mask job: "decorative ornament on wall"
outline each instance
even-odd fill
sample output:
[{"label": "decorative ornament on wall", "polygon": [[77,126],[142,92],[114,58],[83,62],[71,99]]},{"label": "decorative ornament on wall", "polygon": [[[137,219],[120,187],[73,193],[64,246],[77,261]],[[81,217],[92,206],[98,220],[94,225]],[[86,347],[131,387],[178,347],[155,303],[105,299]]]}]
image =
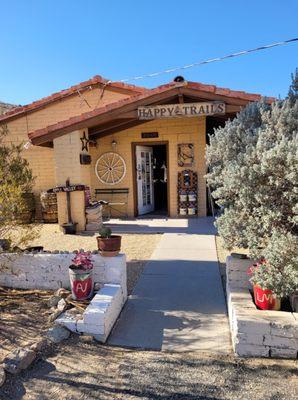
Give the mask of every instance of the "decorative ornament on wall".
[{"label": "decorative ornament on wall", "polygon": [[181,167],[190,167],[193,165],[194,159],[194,144],[192,143],[184,143],[182,144],[178,144],[178,166]]},{"label": "decorative ornament on wall", "polygon": [[121,182],[124,177],[126,173],[126,165],[124,160],[118,153],[112,152],[108,152],[102,154],[98,159],[95,166],[95,172],[97,177],[101,183],[108,185],[115,185]]},{"label": "decorative ornament on wall", "polygon": [[88,145],[90,141],[86,136],[86,131],[84,131],[83,135],[84,136],[80,138],[81,142],[82,142],[82,146],[81,151],[85,151],[84,150],[88,151]]}]

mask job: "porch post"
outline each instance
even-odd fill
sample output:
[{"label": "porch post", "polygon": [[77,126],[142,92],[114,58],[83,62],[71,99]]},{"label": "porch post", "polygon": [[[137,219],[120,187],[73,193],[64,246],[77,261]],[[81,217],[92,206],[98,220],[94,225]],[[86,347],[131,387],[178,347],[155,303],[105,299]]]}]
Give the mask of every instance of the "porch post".
[{"label": "porch post", "polygon": [[[90,173],[90,165],[80,165],[80,154],[88,154],[89,146],[87,146],[88,150],[82,150],[82,143],[81,139],[85,135],[88,140],[88,128],[74,131],[57,138],[53,140],[54,148],[55,173],[57,186],[65,186],[67,178],[69,180],[71,185],[79,184],[83,184],[90,187],[91,180]],[[75,191],[70,193],[71,216],[73,221],[77,223],[77,231],[85,230],[86,219],[85,218],[85,191]],[[58,214],[58,219],[59,225],[67,222],[67,200],[65,191],[57,194]]]}]

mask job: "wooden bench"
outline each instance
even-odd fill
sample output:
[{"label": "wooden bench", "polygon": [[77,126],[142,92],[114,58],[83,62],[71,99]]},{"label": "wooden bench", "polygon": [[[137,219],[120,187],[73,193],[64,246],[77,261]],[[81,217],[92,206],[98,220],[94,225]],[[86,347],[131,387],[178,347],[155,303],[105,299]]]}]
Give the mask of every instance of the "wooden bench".
[{"label": "wooden bench", "polygon": [[[108,208],[108,218],[112,217],[111,216],[112,211],[114,211],[123,216],[127,217],[128,215],[127,210],[128,200],[129,188],[112,188],[110,189],[95,189],[95,195],[97,200],[105,201],[107,203],[105,204],[103,203],[104,208]],[[125,207],[125,211],[124,212],[118,209],[119,205],[121,207]],[[120,197],[124,197],[123,201]],[[107,198],[108,195],[108,200]]]}]

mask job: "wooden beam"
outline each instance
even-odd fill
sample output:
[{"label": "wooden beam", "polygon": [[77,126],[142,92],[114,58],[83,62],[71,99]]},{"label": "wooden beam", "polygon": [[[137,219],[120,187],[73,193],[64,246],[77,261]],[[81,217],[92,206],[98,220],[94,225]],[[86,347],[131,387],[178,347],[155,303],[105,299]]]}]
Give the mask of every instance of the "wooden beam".
[{"label": "wooden beam", "polygon": [[184,97],[182,93],[180,93],[179,92],[178,97],[179,104],[183,104],[184,102]]},{"label": "wooden beam", "polygon": [[119,117],[121,112],[123,113],[135,110],[138,106],[142,105],[153,104],[158,104],[159,102],[169,98],[169,93],[171,98],[173,96],[177,96],[178,92],[178,89],[174,87],[173,89],[160,93],[154,94],[148,97],[142,98],[139,100],[130,102],[119,107],[98,115],[92,116],[81,121],[65,127],[53,131],[39,137],[32,138],[32,144],[39,145],[46,142],[54,140],[54,139],[72,131],[85,128],[89,128],[100,123],[105,123]]},{"label": "wooden beam", "polygon": [[124,123],[120,128],[120,126],[116,127],[112,127],[108,129],[94,133],[93,133],[91,137],[95,139],[98,138],[104,137],[118,132],[122,130],[128,129],[145,123],[149,121],[135,120],[134,120],[129,122]]},{"label": "wooden beam", "polygon": [[239,105],[245,105],[249,103],[249,100],[245,100],[222,95],[219,95],[215,93],[202,91],[200,90],[188,88],[184,88],[180,90],[182,90],[183,94],[193,98],[196,99],[200,98],[203,101],[209,100],[212,101],[222,101],[228,104]]},{"label": "wooden beam", "polygon": [[131,123],[137,121],[134,119],[130,119],[132,120],[125,120],[117,124],[113,124],[111,123],[104,126],[98,126],[89,130],[89,135],[93,137],[94,136],[98,134],[105,134],[103,133],[108,132],[112,131],[114,132],[116,131],[120,131],[127,128],[125,127],[127,126],[131,126]]},{"label": "wooden beam", "polygon": [[105,124],[97,125],[90,128],[89,129],[89,135],[92,135],[103,131],[109,129],[113,127],[120,127],[125,124],[130,122],[135,119],[133,118],[129,118],[131,119],[125,118],[117,119],[109,122]]},{"label": "wooden beam", "polygon": [[[118,107],[94,116],[87,117],[81,121],[72,124],[63,128],[57,129],[42,136],[33,138],[32,139],[33,144],[38,145],[44,144],[52,141],[56,138],[77,129],[88,128],[92,129],[95,126],[103,126],[111,123],[105,131],[115,131],[115,129],[123,129],[126,123],[131,124],[132,120],[137,119],[137,108],[144,105],[167,104],[171,103],[171,101],[181,101],[181,94],[184,102],[186,96],[194,99],[197,101],[215,101],[217,100],[226,102],[227,113],[236,113],[240,111],[241,107],[246,105],[249,101],[235,98],[231,98],[227,96],[219,95],[185,87],[174,87],[161,93],[153,94],[135,101],[127,102],[129,103]],[[97,133],[104,132],[101,130],[95,131]]]}]

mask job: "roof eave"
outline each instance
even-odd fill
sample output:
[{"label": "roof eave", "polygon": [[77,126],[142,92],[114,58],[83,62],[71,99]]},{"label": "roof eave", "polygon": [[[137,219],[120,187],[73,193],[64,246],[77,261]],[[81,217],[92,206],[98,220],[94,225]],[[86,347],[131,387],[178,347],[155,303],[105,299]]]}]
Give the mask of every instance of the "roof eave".
[{"label": "roof eave", "polygon": [[34,145],[44,145],[58,137],[77,129],[87,128],[121,117],[121,114],[131,111],[141,105],[148,105],[153,104],[159,101],[163,101],[181,93],[189,94],[191,93],[195,96],[211,100],[220,100],[224,101],[228,104],[243,106],[252,101],[256,101],[261,99],[261,95],[249,94],[243,92],[231,91],[228,89],[217,88],[211,85],[207,85],[209,90],[203,90],[205,85],[192,83],[188,84],[174,84],[170,83],[149,91],[143,94],[135,96],[112,103],[108,105],[80,115],[36,131],[29,133],[29,137]]}]

